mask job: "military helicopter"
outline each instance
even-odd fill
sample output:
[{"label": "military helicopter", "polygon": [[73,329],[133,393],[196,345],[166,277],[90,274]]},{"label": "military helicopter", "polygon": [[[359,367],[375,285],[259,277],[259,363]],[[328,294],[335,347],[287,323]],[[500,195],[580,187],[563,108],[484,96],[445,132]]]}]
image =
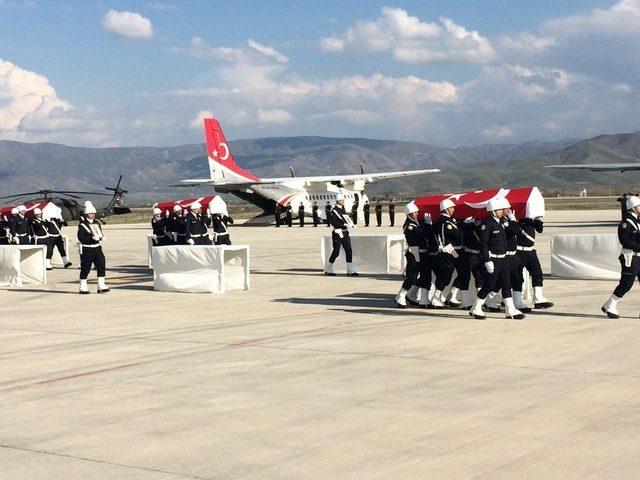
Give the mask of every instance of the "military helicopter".
[{"label": "military helicopter", "polygon": [[[132,211],[127,207],[122,206],[122,200],[127,191],[121,187],[122,176],[121,174],[115,187],[105,187],[105,189],[114,193],[95,192],[60,190],[53,190],[45,189],[37,191],[11,195],[0,197],[0,200],[7,200],[11,203],[18,203],[30,204],[44,202],[51,202],[61,209],[62,213],[62,218],[65,222],[82,219],[84,210],[84,204],[80,204],[77,200],[83,198],[78,195],[89,195],[112,196],[110,201],[105,207],[97,207],[97,213],[96,218],[101,220],[105,223],[104,218],[113,215],[120,215],[129,213]],[[25,197],[29,197],[34,196],[28,200],[20,200]]]}]

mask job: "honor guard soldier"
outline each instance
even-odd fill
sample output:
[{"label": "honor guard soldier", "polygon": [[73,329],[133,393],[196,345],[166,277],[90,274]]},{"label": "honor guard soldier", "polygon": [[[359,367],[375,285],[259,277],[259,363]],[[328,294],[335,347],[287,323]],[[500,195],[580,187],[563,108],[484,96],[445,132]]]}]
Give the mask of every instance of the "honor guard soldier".
[{"label": "honor guard soldier", "polygon": [[504,225],[501,220],[505,206],[504,199],[489,200],[486,208],[489,215],[482,223],[480,227],[480,253],[484,268],[484,274],[482,282],[482,288],[478,291],[476,300],[468,314],[477,319],[487,318],[482,309],[483,305],[488,294],[493,291],[499,279],[502,283],[502,294],[505,305],[505,317],[511,319],[522,319],[526,316],[515,308],[511,292],[509,265],[506,258],[507,246],[507,239]]},{"label": "honor guard soldier", "polygon": [[459,288],[454,285],[451,290],[450,298],[447,302],[442,296],[444,291],[451,281],[455,270],[460,275],[462,259],[459,254],[462,250],[462,235],[457,220],[452,216],[455,210],[455,203],[449,199],[445,199],[440,202],[440,218],[437,229],[438,240],[442,248],[438,258],[439,263],[436,278],[436,290],[431,302],[435,308],[443,308],[446,303],[453,307],[460,307],[461,303],[457,298]]},{"label": "honor guard soldier", "polygon": [[286,206],[286,217],[287,225],[288,227],[292,227],[292,207],[290,202],[288,202]]},{"label": "honor guard soldier", "polygon": [[359,205],[357,201],[354,201],[353,206],[352,204],[351,214],[354,225],[357,225],[358,221],[358,209]]},{"label": "honor guard soldier", "polygon": [[468,217],[460,225],[462,232],[462,240],[463,248],[459,253],[462,258],[460,264],[461,269],[458,273],[457,285],[460,290],[461,302],[461,308],[468,310],[472,307],[475,299],[475,295],[470,294],[469,287],[472,274],[474,276],[475,285],[477,290],[481,288],[482,280],[482,262],[480,256],[479,231],[482,220],[476,220],[472,217]]},{"label": "honor guard soldier", "polygon": [[191,204],[190,211],[185,220],[186,226],[186,232],[187,244],[192,245],[211,245],[211,239],[208,233],[207,227],[209,222],[208,218],[203,217],[201,210],[202,207],[200,203],[196,201]]},{"label": "honor guard soldier", "polygon": [[368,200],[366,200],[364,205],[363,206],[363,213],[365,225],[365,227],[368,227],[370,222],[370,205]]},{"label": "honor guard soldier", "polygon": [[282,209],[280,204],[276,203],[274,212],[275,220],[275,224],[276,228],[279,228],[281,224],[281,219]]},{"label": "honor guard soldier", "polygon": [[[403,226],[403,231],[408,247],[405,254],[406,262],[406,275],[399,292],[395,298],[396,305],[401,308],[406,308],[407,304],[407,295],[409,291],[419,289],[418,280],[420,265],[422,258],[420,251],[425,251],[424,255],[427,255],[428,244],[423,231],[417,219],[419,209],[413,202],[409,202],[405,207],[407,217]],[[423,294],[428,296],[428,292],[420,292]],[[415,301],[411,303],[418,304]]]},{"label": "honor guard soldier", "polygon": [[544,297],[542,292],[543,282],[543,275],[541,266],[535,246],[535,239],[536,233],[543,233],[543,222],[540,217],[535,218],[524,218],[519,221],[520,230],[517,240],[517,254],[520,261],[519,274],[519,283],[513,286],[513,292],[514,300],[518,307],[518,298],[522,305],[523,268],[526,268],[531,277],[532,283],[534,290],[534,308],[539,309],[551,308],[554,304]]},{"label": "honor guard soldier", "polygon": [[10,242],[10,223],[7,219],[5,215],[0,218],[0,245],[8,245]]},{"label": "honor guard soldier", "polygon": [[215,245],[231,245],[230,235],[228,231],[228,225],[234,223],[233,219],[229,216],[222,212],[216,212],[211,214],[211,219]]},{"label": "honor guard soldier", "polygon": [[17,213],[11,220],[10,228],[12,239],[14,244],[25,245],[30,243],[30,238],[31,229],[28,221],[25,216],[26,208],[23,204],[17,207]]},{"label": "honor guard soldier", "polygon": [[77,237],[81,245],[80,258],[80,294],[89,294],[90,292],[88,288],[87,281],[92,265],[94,265],[97,271],[98,283],[97,293],[108,293],[110,290],[105,281],[106,269],[106,263],[104,254],[102,250],[101,242],[104,237],[102,230],[95,218],[97,212],[92,203],[88,202],[85,206],[83,220],[79,223]]},{"label": "honor guard soldier", "polygon": [[621,275],[619,283],[613,293],[601,308],[602,312],[610,318],[616,319],[620,317],[617,308],[617,304],[620,300],[631,288],[635,279],[640,280],[640,198],[636,196],[627,196],[625,205],[627,209],[627,213],[626,218],[621,221],[618,227],[618,238],[622,248],[619,258],[621,266]]},{"label": "honor guard soldier", "polygon": [[169,230],[169,219],[162,216],[162,209],[155,207],[153,210],[153,217],[151,221],[152,231],[153,231],[152,240],[153,246],[165,246],[173,244],[172,236]]},{"label": "honor guard soldier", "polygon": [[410,289],[407,295],[407,303],[416,304],[421,308],[436,308],[431,302],[429,298],[429,293],[432,283],[432,277],[437,271],[438,262],[439,246],[434,230],[433,222],[430,214],[427,211],[423,216],[423,221],[420,226],[426,247],[424,245],[419,248],[420,261],[419,262],[419,274],[417,282],[418,290]]},{"label": "honor guard soldier", "polygon": [[331,225],[330,220],[330,214],[332,209],[331,205],[329,201],[327,201],[325,207],[326,226],[328,227]]},{"label": "honor guard soldier", "polygon": [[319,207],[316,201],[314,201],[312,208],[312,215],[314,227],[317,227],[319,223],[319,215],[318,213]]},{"label": "honor guard soldier", "polygon": [[62,225],[67,226],[66,222],[59,218],[49,218],[45,223],[49,237],[49,241],[47,254],[48,264],[51,264],[54,248],[57,248],[65,269],[73,265],[69,260],[65,249],[64,240],[62,234]]},{"label": "honor guard soldier", "polygon": [[[31,235],[31,243],[35,245],[45,245],[47,252],[49,248],[49,235],[45,223],[42,218],[42,210],[37,207],[33,209],[34,218],[30,221]],[[51,271],[53,267],[48,257],[45,261],[46,269]]]},{"label": "honor guard soldier", "polygon": [[173,205],[173,213],[170,218],[169,225],[169,230],[172,235],[174,239],[175,244],[180,245],[187,245],[186,224],[182,206],[178,205]]},{"label": "honor guard soldier", "polygon": [[330,221],[333,228],[332,237],[333,250],[329,259],[325,267],[325,275],[336,276],[333,268],[333,264],[339,255],[341,246],[344,249],[347,263],[347,276],[358,276],[352,262],[352,248],[348,229],[354,227],[353,223],[349,215],[344,208],[345,197],[341,194],[337,194],[336,199],[336,204],[329,214]]},{"label": "honor guard soldier", "polygon": [[382,208],[383,208],[381,203],[379,199],[375,207],[375,212],[377,224],[378,227],[381,227],[382,223]]},{"label": "honor guard soldier", "polygon": [[391,199],[388,205],[388,209],[390,222],[390,226],[393,227],[395,224],[395,205],[393,201],[393,199]]},{"label": "honor guard soldier", "polygon": [[305,219],[305,210],[304,203],[300,201],[300,204],[298,208],[298,215],[299,223],[300,227],[304,227]]}]

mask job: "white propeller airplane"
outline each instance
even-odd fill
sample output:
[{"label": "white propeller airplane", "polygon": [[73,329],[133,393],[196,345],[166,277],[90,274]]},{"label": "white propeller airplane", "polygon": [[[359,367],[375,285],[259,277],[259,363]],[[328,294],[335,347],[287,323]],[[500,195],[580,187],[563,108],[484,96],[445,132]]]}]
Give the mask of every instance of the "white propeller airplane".
[{"label": "white propeller airplane", "polygon": [[363,192],[366,183],[382,179],[412,176],[439,172],[439,169],[429,169],[393,172],[365,173],[350,175],[336,175],[301,177],[269,178],[260,178],[238,166],[235,162],[219,123],[216,118],[205,118],[204,123],[210,179],[186,179],[174,186],[213,186],[218,193],[230,193],[259,207],[264,211],[260,216],[273,215],[278,204],[284,207],[290,203],[295,216],[301,202],[305,207],[305,216],[311,216],[313,202],[317,202],[319,217],[325,218],[325,206],[328,201],[333,207],[337,195],[341,193],[345,196],[345,206],[348,212],[357,201],[359,216],[367,197]]}]

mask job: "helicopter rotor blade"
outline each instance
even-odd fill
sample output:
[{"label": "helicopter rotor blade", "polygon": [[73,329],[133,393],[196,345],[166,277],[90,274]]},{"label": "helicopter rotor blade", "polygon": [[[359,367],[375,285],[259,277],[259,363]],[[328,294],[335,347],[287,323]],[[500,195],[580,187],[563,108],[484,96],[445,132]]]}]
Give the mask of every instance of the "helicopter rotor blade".
[{"label": "helicopter rotor blade", "polygon": [[0,197],[0,199],[4,199],[17,198],[32,195],[38,195],[42,193],[40,192],[29,192],[27,193],[17,194]]}]

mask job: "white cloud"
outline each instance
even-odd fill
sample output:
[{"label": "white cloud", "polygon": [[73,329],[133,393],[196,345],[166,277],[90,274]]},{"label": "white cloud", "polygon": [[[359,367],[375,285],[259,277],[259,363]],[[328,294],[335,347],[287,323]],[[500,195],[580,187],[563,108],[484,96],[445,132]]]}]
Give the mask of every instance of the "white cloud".
[{"label": "white cloud", "polygon": [[487,139],[492,140],[504,140],[509,138],[513,136],[513,132],[512,129],[506,126],[495,126],[491,127],[483,128],[483,134]]},{"label": "white cloud", "polygon": [[203,120],[206,118],[210,118],[214,116],[212,112],[209,110],[200,110],[193,119],[190,123],[190,127],[194,129],[202,129],[203,127]]},{"label": "white cloud", "polygon": [[634,90],[633,89],[630,85],[621,83],[623,84],[616,84],[612,85],[611,89],[613,92],[622,93],[630,93]]},{"label": "white cloud", "polygon": [[118,11],[111,9],[105,15],[102,20],[102,25],[105,30],[122,37],[137,39],[149,39],[153,37],[154,33],[152,23],[148,18],[144,17],[137,13],[125,11]]},{"label": "white cloud", "polygon": [[248,40],[246,48],[236,48],[213,46],[207,43],[203,38],[197,36],[192,38],[188,47],[172,47],[169,52],[185,55],[194,58],[203,59],[220,60],[228,62],[252,65],[261,65],[273,63],[284,64],[288,63],[289,59],[284,55],[273,48],[261,44],[251,39]]},{"label": "white cloud", "polygon": [[288,111],[281,109],[258,109],[257,113],[257,117],[259,122],[265,124],[276,124],[280,125],[285,124],[291,121],[293,117]]},{"label": "white cloud", "polygon": [[489,40],[475,31],[470,31],[447,18],[440,18],[438,22],[423,22],[414,16],[410,16],[404,9],[384,7],[379,17],[373,21],[357,21],[353,26],[349,27],[343,35],[323,38],[319,42],[320,48],[326,52],[340,54],[354,58],[367,55],[390,52],[396,60],[406,63],[417,64],[440,62],[481,64],[491,61],[496,54]]}]

